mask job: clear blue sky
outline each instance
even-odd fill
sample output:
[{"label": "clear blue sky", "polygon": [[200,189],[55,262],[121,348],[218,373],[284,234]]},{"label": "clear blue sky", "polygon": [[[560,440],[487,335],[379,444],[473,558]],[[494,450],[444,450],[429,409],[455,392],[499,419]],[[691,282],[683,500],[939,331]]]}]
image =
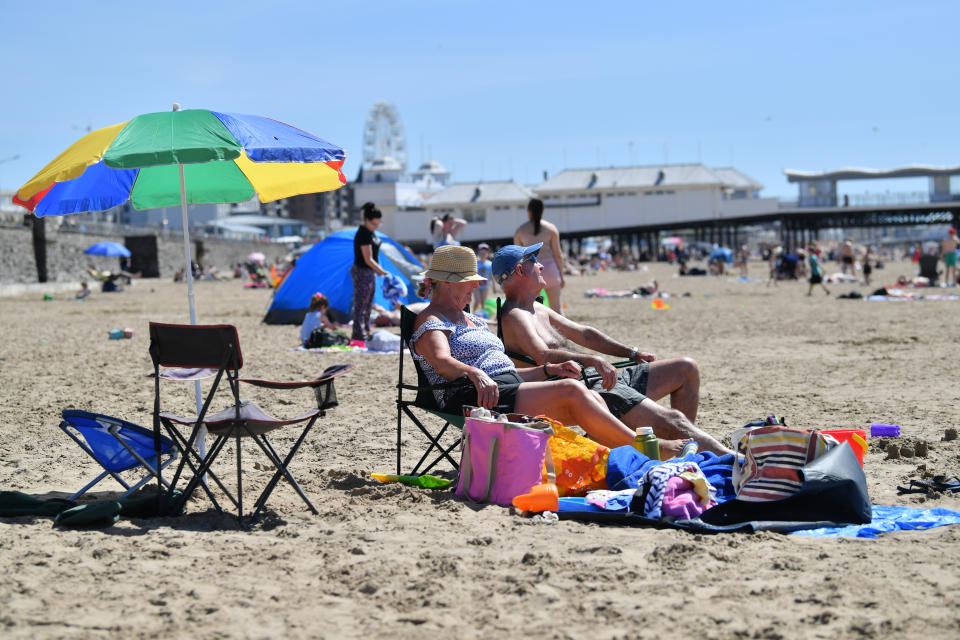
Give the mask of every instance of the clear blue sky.
[{"label": "clear blue sky", "polygon": [[167,110],[171,104],[266,115],[308,130],[347,149],[347,177],[355,177],[362,154],[362,129],[369,107],[380,99],[396,103],[405,126],[411,165],[419,165],[423,145],[461,181],[511,178],[530,184],[565,167],[692,162],[737,167],[766,185],[764,195],[793,197],[797,189],[782,176],[783,168],[814,170],[854,166],[885,168],[914,163],[960,164],[960,97],[956,45],[960,6],[958,2],[688,2],[283,2],[61,2],[0,0],[2,94],[0,105],[0,190],[18,187],[83,133],[82,128],[108,126],[144,112]]}]

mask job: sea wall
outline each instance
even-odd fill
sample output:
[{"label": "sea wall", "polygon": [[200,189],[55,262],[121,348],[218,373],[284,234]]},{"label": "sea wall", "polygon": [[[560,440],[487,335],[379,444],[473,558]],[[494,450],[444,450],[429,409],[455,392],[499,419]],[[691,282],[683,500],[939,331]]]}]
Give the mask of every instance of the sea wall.
[{"label": "sea wall", "polygon": [[[78,282],[88,278],[86,269],[92,266],[98,269],[118,270],[119,259],[84,255],[84,250],[97,242],[112,241],[124,244],[124,236],[86,233],[73,230],[55,229],[48,225],[46,236],[48,282]],[[3,226],[0,230],[0,284],[28,284],[37,282],[31,227]],[[201,243],[203,248],[202,264],[224,271],[236,263],[243,262],[251,252],[264,253],[269,264],[284,257],[290,250],[287,246],[261,242],[247,242],[204,238],[192,242],[191,251],[196,261],[197,242]],[[175,234],[156,236],[160,278],[172,278],[175,272],[185,264],[183,237]],[[136,235],[152,235],[148,229]]]}]

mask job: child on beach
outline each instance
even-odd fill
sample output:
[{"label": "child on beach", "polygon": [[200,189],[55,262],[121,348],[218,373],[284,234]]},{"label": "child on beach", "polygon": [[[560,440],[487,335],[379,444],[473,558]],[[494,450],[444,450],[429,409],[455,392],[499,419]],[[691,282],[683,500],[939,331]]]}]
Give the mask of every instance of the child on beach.
[{"label": "child on beach", "polygon": [[811,246],[808,259],[810,271],[809,282],[808,296],[811,296],[815,285],[819,284],[823,289],[826,295],[830,295],[830,292],[823,282],[822,272],[820,267],[818,253],[815,246]]},{"label": "child on beach", "polygon": [[300,338],[302,346],[307,344],[314,329],[321,328],[333,331],[336,327],[327,315],[329,310],[329,301],[322,293],[318,292],[312,296],[308,312],[303,321],[300,332]]}]

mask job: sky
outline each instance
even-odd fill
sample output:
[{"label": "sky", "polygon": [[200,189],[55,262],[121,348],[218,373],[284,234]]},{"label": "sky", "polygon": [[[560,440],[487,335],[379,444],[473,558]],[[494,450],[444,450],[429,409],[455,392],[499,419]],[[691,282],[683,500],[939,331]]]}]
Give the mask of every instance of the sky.
[{"label": "sky", "polygon": [[[762,195],[795,199],[797,186],[786,182],[783,169],[824,170],[849,166],[890,168],[911,164],[960,165],[960,87],[955,44],[960,2],[592,2],[284,2],[61,2],[0,0],[0,74],[0,190],[16,189],[85,132],[180,103],[185,107],[264,115],[292,124],[346,148],[345,174],[353,180],[362,160],[364,124],[371,106],[380,100],[395,103],[405,128],[410,169],[429,159],[440,161],[458,182],[510,179],[533,185],[563,169],[693,162],[737,168],[766,185]],[[864,182],[856,190],[926,191],[924,181]]]}]

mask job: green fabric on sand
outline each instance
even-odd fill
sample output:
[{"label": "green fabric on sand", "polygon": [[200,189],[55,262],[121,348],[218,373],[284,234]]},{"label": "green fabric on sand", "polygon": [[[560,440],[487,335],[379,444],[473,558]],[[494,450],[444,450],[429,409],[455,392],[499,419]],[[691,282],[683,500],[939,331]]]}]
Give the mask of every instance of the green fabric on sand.
[{"label": "green fabric on sand", "polygon": [[122,507],[118,501],[97,501],[80,505],[61,512],[54,518],[54,525],[71,528],[101,528],[111,526],[119,520]]},{"label": "green fabric on sand", "polygon": [[174,490],[173,495],[164,493],[159,501],[156,493],[125,498],[120,500],[121,510],[120,515],[126,518],[136,518],[141,519],[162,516],[182,514],[185,506],[181,506],[180,513],[173,514],[172,509],[183,493],[179,490]]},{"label": "green fabric on sand", "polygon": [[75,502],[60,498],[42,499],[17,491],[0,491],[0,517],[15,517],[28,515],[55,516],[65,510],[76,506]]},{"label": "green fabric on sand", "polygon": [[172,496],[164,492],[159,500],[156,492],[133,496],[117,500],[102,500],[81,504],[65,499],[56,498],[42,499],[17,491],[0,491],[0,517],[37,516],[54,517],[55,525],[71,528],[100,528],[109,526],[117,522],[121,516],[139,519],[182,514],[184,506],[180,505],[179,513],[175,513],[174,509],[181,495],[180,490],[175,490]]}]

